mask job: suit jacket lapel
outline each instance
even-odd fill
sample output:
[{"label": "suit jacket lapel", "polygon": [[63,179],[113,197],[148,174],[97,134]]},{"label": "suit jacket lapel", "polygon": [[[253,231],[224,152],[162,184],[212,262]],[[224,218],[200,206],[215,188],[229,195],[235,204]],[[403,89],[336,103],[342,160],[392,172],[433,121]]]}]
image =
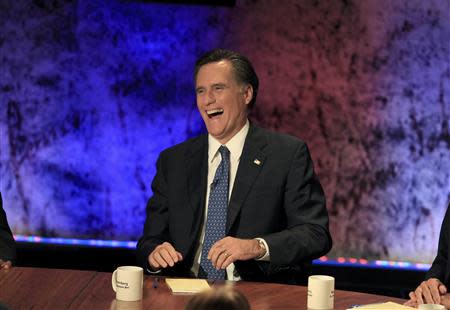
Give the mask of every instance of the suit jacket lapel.
[{"label": "suit jacket lapel", "polygon": [[186,154],[187,180],[187,184],[190,206],[193,210],[194,218],[194,222],[203,217],[203,208],[205,204],[205,199],[207,176],[208,145],[207,140],[207,135],[203,135],[194,141],[192,146],[188,148]]},{"label": "suit jacket lapel", "polygon": [[266,155],[264,149],[267,144],[266,138],[262,130],[250,124],[250,129],[249,129],[241,156],[238,168],[228,209],[227,222],[227,227],[226,232],[228,233],[234,222],[248,194],[266,159]]}]

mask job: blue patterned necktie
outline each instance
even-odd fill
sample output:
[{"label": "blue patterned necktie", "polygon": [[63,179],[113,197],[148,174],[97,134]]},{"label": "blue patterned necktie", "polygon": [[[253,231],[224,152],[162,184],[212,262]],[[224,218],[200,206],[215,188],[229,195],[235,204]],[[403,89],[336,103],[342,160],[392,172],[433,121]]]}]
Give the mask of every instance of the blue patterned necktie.
[{"label": "blue patterned necktie", "polygon": [[209,250],[215,242],[225,237],[227,213],[229,184],[230,158],[230,152],[225,146],[221,146],[219,149],[222,159],[216,171],[214,179],[212,183],[209,198],[207,216],[206,227],[200,263],[201,269],[205,272],[208,279],[225,279],[225,270],[216,270],[209,259],[207,258]]}]

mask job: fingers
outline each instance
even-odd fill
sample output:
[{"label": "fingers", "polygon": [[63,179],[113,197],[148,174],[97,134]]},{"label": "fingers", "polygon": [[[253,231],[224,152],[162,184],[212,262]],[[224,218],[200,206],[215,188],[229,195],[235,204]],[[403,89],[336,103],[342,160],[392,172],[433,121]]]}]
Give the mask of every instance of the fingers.
[{"label": "fingers", "polygon": [[441,283],[439,285],[439,291],[441,295],[445,295],[447,293],[447,289],[445,285]]},{"label": "fingers", "polygon": [[409,293],[410,301],[412,301],[413,303],[417,303],[417,298],[415,292],[411,292]]},{"label": "fingers", "polygon": [[210,259],[214,267],[218,269],[223,269],[227,267],[232,263],[238,260],[248,260],[253,259],[259,256],[260,249],[258,245],[258,241],[254,239],[241,239],[228,236],[216,242],[211,248],[208,254],[208,259]]},{"label": "fingers", "polygon": [[441,296],[439,288],[442,283],[437,279],[433,278],[426,280],[426,283],[429,289],[431,295],[431,299],[427,302],[431,302],[435,303],[440,304],[441,300]]},{"label": "fingers", "polygon": [[173,267],[175,264],[183,259],[181,253],[175,250],[175,249],[169,242],[165,242],[162,244],[157,246],[152,253],[150,253],[148,260],[151,267],[156,270],[162,268]]},{"label": "fingers", "polygon": [[225,258],[222,263],[220,267],[220,268],[225,269],[231,264],[235,262],[236,260],[233,254],[227,253],[225,253]]},{"label": "fingers", "polygon": [[217,269],[224,269],[228,267],[232,263],[236,260],[236,255],[233,255],[235,248],[234,244],[238,239],[230,237],[225,238],[220,240],[215,243],[211,248],[208,254],[208,259],[210,259],[213,266]]},{"label": "fingers", "polygon": [[445,290],[446,292],[446,287],[438,280],[434,278],[422,282],[417,288],[414,293],[417,300],[418,304],[427,303],[434,303],[439,304],[441,301],[441,292]]},{"label": "fingers", "polygon": [[421,286],[420,286],[416,288],[415,292],[414,292],[417,299],[417,303],[419,304],[423,304],[424,302],[422,294],[422,290]]},{"label": "fingers", "polygon": [[425,281],[421,284],[423,300],[427,303],[434,303],[434,302],[431,290],[426,281]]},{"label": "fingers", "polygon": [[208,254],[208,259],[211,260],[212,265],[217,269],[221,269],[224,262],[227,258],[229,255],[225,248],[222,244],[220,240],[214,244],[211,248]]},{"label": "fingers", "polygon": [[217,269],[226,269],[230,264],[234,262],[232,255],[232,254],[229,253],[225,251],[218,256],[217,261],[212,265]]},{"label": "fingers", "polygon": [[415,307],[413,308],[417,307],[417,299],[414,293],[415,292],[410,292],[409,294],[410,300],[409,300],[403,304],[406,306],[413,307]]}]

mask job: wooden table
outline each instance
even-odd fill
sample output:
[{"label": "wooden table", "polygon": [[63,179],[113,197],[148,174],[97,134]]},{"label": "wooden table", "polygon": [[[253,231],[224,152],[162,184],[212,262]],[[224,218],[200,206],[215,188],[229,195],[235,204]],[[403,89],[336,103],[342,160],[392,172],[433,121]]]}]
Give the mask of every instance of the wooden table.
[{"label": "wooden table", "polygon": [[[187,295],[173,295],[162,278],[158,282],[158,287],[154,288],[155,277],[145,275],[143,300],[138,302],[120,302],[115,300],[115,294],[111,287],[111,273],[88,271],[16,267],[8,270],[0,270],[0,303],[7,306],[12,310],[21,309],[126,309],[182,309],[191,296]],[[306,309],[307,287],[301,286],[248,282],[235,282],[227,281],[213,286],[232,285],[247,297],[253,309]],[[335,310],[343,310],[355,304],[364,304],[389,301],[403,303],[405,300],[383,296],[353,292],[336,290],[335,295]]]}]

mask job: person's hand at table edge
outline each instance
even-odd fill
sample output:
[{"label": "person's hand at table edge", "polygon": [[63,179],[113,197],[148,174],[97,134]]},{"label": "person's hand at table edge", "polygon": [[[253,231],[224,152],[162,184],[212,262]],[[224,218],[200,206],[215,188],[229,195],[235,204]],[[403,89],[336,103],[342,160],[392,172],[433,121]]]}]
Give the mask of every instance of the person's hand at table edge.
[{"label": "person's hand at table edge", "polygon": [[157,271],[168,267],[172,267],[178,262],[183,260],[182,254],[175,250],[175,248],[168,242],[164,242],[156,247],[150,254],[148,257],[148,262],[152,271]]},{"label": "person's hand at table edge", "polygon": [[435,278],[431,278],[424,281],[417,287],[415,291],[409,293],[410,300],[404,305],[412,305],[416,306],[420,304],[428,303],[441,304],[441,297],[447,293],[447,289],[445,285],[439,280]]}]

